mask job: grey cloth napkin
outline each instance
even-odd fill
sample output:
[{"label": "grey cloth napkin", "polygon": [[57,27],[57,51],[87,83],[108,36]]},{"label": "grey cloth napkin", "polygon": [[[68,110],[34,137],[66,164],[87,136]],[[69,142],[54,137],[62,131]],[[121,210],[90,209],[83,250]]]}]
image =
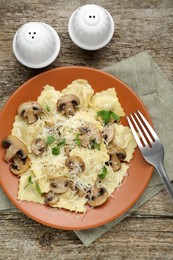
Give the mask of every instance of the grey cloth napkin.
[{"label": "grey cloth napkin", "polygon": [[[104,71],[120,79],[135,91],[144,103],[148,110],[154,123],[155,129],[163,143],[165,150],[165,165],[166,171],[171,181],[173,181],[173,172],[171,172],[171,166],[173,147],[172,148],[173,136],[171,132],[173,128],[173,122],[172,118],[173,110],[172,104],[173,96],[173,87],[169,81],[167,81],[162,72],[150,55],[146,52],[142,52],[130,58],[112,65],[104,69]],[[130,214],[135,211],[142,205],[161,190],[164,188],[162,181],[156,171],[154,171],[153,175],[146,189],[143,194],[133,207],[121,216],[113,221],[100,227],[81,231],[74,231],[85,246],[88,246],[99,237]],[[0,190],[0,210],[10,209],[17,210],[14,205],[10,202],[1,189]]]}]

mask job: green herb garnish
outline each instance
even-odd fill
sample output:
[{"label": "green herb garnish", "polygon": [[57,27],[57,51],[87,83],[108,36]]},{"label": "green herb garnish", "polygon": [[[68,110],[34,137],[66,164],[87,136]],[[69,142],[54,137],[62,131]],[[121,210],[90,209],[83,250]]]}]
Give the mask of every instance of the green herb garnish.
[{"label": "green herb garnish", "polygon": [[46,105],[46,109],[49,113],[50,111],[50,106],[48,105]]},{"label": "green herb garnish", "polygon": [[120,117],[115,113],[111,111],[110,110],[111,114],[111,117],[117,121],[118,123],[120,121]]},{"label": "green herb garnish", "polygon": [[56,156],[60,154],[60,149],[57,147],[53,147],[52,150],[52,154]]},{"label": "green herb garnish", "polygon": [[36,182],[35,189],[37,192],[37,193],[41,194],[41,190],[39,184],[37,183]]},{"label": "green herb garnish", "polygon": [[112,118],[118,122],[120,121],[120,117],[116,114],[113,112],[109,110],[110,111],[105,110],[101,110],[97,112],[97,116],[101,117],[101,118],[105,124],[108,124],[111,120]]},{"label": "green herb garnish", "polygon": [[61,146],[62,145],[66,142],[66,139],[64,138],[62,139],[57,143],[57,147]]},{"label": "green herb garnish", "polygon": [[77,133],[75,137],[75,141],[76,145],[80,147],[81,146],[81,142],[79,138],[79,133]]},{"label": "green herb garnish", "polygon": [[26,189],[29,185],[33,184],[32,178],[31,174],[28,178],[28,184],[23,188]]},{"label": "green herb garnish", "polygon": [[32,184],[32,177],[31,174],[28,178],[28,184]]},{"label": "green herb garnish", "polygon": [[[25,187],[24,189],[25,189],[29,186],[33,184],[32,178],[31,174],[28,178],[28,183]],[[38,183],[36,183],[34,187],[36,191],[40,194],[41,194],[41,190]]]},{"label": "green herb garnish", "polygon": [[[58,145],[54,147],[50,150],[52,150],[52,154],[56,156],[60,154],[60,149],[58,148],[66,142],[66,139],[64,138],[60,140],[57,144]],[[55,142],[55,138],[52,136],[48,136],[47,139],[47,144],[51,144]]]},{"label": "green herb garnish", "polygon": [[55,137],[53,136],[47,136],[46,144],[49,145],[53,143],[54,143],[55,139]]},{"label": "green herb garnish", "polygon": [[90,146],[91,144],[91,149],[95,149],[100,150],[100,144],[99,144],[96,142],[95,141],[91,141]]},{"label": "green herb garnish", "polygon": [[104,166],[103,166],[99,175],[98,175],[100,179],[104,179],[108,173],[108,171],[106,167]]}]

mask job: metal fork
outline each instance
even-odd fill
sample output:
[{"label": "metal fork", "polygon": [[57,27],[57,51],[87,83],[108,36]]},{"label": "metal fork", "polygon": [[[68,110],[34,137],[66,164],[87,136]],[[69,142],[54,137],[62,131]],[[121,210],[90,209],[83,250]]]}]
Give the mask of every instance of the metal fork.
[{"label": "metal fork", "polygon": [[[149,163],[155,167],[163,181],[173,201],[173,187],[166,173],[163,165],[164,153],[164,149],[162,144],[157,135],[151,126],[139,110],[134,115],[130,115],[127,119],[135,139],[140,150],[145,160]],[[135,129],[136,126],[136,131]]]}]

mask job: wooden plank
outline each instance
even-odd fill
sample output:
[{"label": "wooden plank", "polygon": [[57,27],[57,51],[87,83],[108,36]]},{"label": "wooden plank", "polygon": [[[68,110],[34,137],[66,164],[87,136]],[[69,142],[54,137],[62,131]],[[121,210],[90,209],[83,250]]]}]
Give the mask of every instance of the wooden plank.
[{"label": "wooden plank", "polygon": [[[71,65],[77,65],[94,67],[99,69],[146,50],[150,53],[162,70],[167,78],[173,83],[173,0],[147,0],[143,1],[131,0],[118,1],[110,0],[101,0],[96,2],[108,10],[111,14],[115,23],[115,31],[113,39],[104,49],[94,52],[90,52],[82,50],[73,44],[69,37],[67,27],[69,18],[73,11],[81,5],[88,3],[91,1],[47,0],[27,0],[29,1],[8,0],[10,1],[0,0],[0,23],[1,27],[0,36],[0,110],[8,98],[22,83],[41,72],[56,67]],[[95,259],[110,259],[114,260],[131,259],[173,259],[173,205],[165,189],[129,217],[117,225],[98,239],[88,248],[84,246],[72,231],[56,230],[48,227],[44,227],[40,224],[33,221],[19,212],[7,211],[0,212],[0,260],[9,259],[17,260],[24,259],[86,259],[90,260]],[[25,67],[18,63],[13,54],[12,49],[12,40],[17,29],[23,24],[30,21],[41,21],[50,24],[58,33],[60,37],[62,45],[59,57],[55,62],[46,68],[37,70],[33,70]]]},{"label": "wooden plank", "polygon": [[85,248],[72,231],[67,231],[57,230],[47,227],[45,227],[27,218],[21,213],[3,213],[1,216],[1,229],[0,234],[3,239],[0,239],[1,256],[0,259],[52,259],[59,256],[59,259],[103,259],[106,257],[110,259],[158,259],[172,259],[173,251],[172,245],[173,239],[173,219],[159,217],[155,218],[146,217],[129,217],[113,228],[103,236],[95,241],[89,248]]}]

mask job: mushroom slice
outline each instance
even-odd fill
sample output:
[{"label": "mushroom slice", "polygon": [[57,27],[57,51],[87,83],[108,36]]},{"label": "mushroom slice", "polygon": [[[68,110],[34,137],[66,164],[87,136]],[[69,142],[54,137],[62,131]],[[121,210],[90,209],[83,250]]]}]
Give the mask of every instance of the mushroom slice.
[{"label": "mushroom slice", "polygon": [[18,175],[19,175],[27,171],[29,167],[29,163],[30,161],[28,157],[24,158],[25,159],[20,159],[17,157],[12,159],[12,164],[10,166],[10,170],[13,174]]},{"label": "mushroom slice", "polygon": [[51,206],[58,202],[59,199],[57,194],[53,191],[49,191],[49,192],[44,194],[44,201],[47,205]]},{"label": "mushroom slice", "polygon": [[114,172],[115,171],[119,171],[117,170],[121,169],[121,162],[125,160],[126,156],[126,151],[124,149],[117,146],[115,147],[113,147],[108,150],[108,154],[110,155],[110,161],[109,161],[111,166]]},{"label": "mushroom slice", "polygon": [[39,138],[38,138],[34,140],[31,145],[31,149],[34,154],[39,155],[43,153],[46,149],[46,143],[43,139]]},{"label": "mushroom slice", "polygon": [[50,120],[46,120],[45,123],[46,127],[50,128],[54,126],[55,124],[56,123]]},{"label": "mushroom slice", "polygon": [[80,198],[81,197],[85,195],[90,191],[91,191],[90,186],[88,185],[83,184],[78,182],[74,183],[73,181],[70,181],[70,187],[72,190],[73,191],[77,192]]},{"label": "mushroom slice", "polygon": [[19,159],[23,159],[27,157],[28,153],[27,147],[20,139],[15,136],[11,135],[10,135],[3,139],[2,144],[3,148],[7,149],[6,150],[6,152],[4,158],[5,161],[8,162],[15,156],[17,155]]},{"label": "mushroom slice", "polygon": [[66,115],[64,116],[70,117],[68,116],[73,116],[75,114],[75,110],[78,105],[79,107],[80,102],[79,98],[76,96],[72,94],[66,94],[62,96],[58,99],[57,104],[57,111],[63,112],[61,113]]},{"label": "mushroom slice", "polygon": [[86,124],[86,125],[79,128],[79,139],[81,143],[81,144],[83,147],[87,147],[90,146],[91,142],[94,141],[99,144],[100,144],[101,140],[101,133],[99,129],[94,125],[90,123]]},{"label": "mushroom slice", "polygon": [[115,172],[121,169],[121,163],[118,158],[114,153],[113,156],[112,154],[109,162],[114,172]]},{"label": "mushroom slice", "polygon": [[114,124],[110,123],[106,125],[103,130],[102,135],[107,146],[114,138],[115,136],[115,129]]},{"label": "mushroom slice", "polygon": [[79,197],[81,197],[90,193],[91,191],[91,187],[87,185],[79,183],[78,182],[76,186],[77,188]]},{"label": "mushroom slice", "polygon": [[60,194],[65,193],[68,189],[68,188],[70,185],[69,180],[66,178],[62,176],[63,177],[58,177],[54,179],[53,178],[50,182],[50,189],[54,192]]},{"label": "mushroom slice", "polygon": [[26,102],[22,104],[18,107],[18,115],[23,118],[26,118],[28,122],[28,124],[31,124],[35,122],[38,118],[37,116],[42,112],[42,108],[40,104],[38,102],[32,101],[28,101],[30,102]]},{"label": "mushroom slice", "polygon": [[117,146],[112,148],[108,151],[111,153],[115,153],[120,161],[121,162],[125,160],[126,156],[126,151],[122,148]]},{"label": "mushroom slice", "polygon": [[88,204],[93,207],[99,206],[106,202],[107,198],[108,200],[109,195],[107,189],[104,187],[100,187],[98,188],[94,188],[88,196],[87,194],[88,200]]},{"label": "mushroom slice", "polygon": [[75,173],[77,174],[83,172],[85,169],[85,165],[82,159],[80,158],[82,157],[76,156],[70,156],[70,157],[66,159],[65,164],[69,169],[69,170],[71,173]]}]

